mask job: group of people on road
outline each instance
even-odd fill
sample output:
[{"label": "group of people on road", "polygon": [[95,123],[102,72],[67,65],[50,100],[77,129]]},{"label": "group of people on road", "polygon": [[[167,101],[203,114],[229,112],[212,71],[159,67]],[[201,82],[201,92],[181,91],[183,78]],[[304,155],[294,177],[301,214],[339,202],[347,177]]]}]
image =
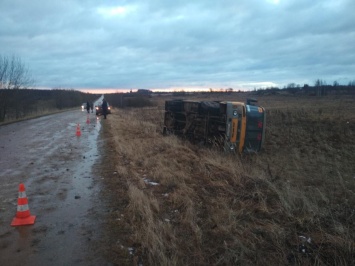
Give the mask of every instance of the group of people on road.
[{"label": "group of people on road", "polygon": [[[101,107],[102,107],[102,113],[104,116],[104,118],[105,120],[108,112],[108,104],[106,100],[104,99],[103,99]],[[90,108],[92,113],[93,113],[93,103],[91,103],[88,101],[87,100],[86,107],[87,113],[90,113]]]}]

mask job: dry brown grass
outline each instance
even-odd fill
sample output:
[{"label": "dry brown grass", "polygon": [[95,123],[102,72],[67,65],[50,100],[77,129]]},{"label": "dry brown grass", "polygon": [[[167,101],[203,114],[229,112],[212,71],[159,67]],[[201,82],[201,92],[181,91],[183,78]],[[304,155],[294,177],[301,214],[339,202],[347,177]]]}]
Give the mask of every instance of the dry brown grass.
[{"label": "dry brown grass", "polygon": [[[159,99],[159,107],[127,110],[116,110],[103,123],[104,135],[112,152],[115,175],[105,179],[110,192],[113,211],[110,215],[109,232],[113,239],[107,254],[113,263],[130,265],[141,257],[145,265],[350,265],[354,263],[355,177],[355,99],[272,97],[264,97],[258,102],[267,109],[267,138],[264,151],[257,155],[249,156],[223,153],[219,150],[196,146],[174,136],[165,137],[161,135],[163,119],[163,100]],[[231,95],[228,100],[244,100]],[[135,248],[132,255],[128,254],[128,247]],[[151,185],[148,180],[159,184]]]}]

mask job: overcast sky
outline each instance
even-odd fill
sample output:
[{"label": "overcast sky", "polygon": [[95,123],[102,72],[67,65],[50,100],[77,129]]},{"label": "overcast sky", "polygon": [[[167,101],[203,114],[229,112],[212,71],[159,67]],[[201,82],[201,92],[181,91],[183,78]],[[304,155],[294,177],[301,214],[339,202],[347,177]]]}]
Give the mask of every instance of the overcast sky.
[{"label": "overcast sky", "polygon": [[355,0],[170,0],[119,0],[115,1],[81,0],[0,0],[0,55],[7,56],[17,55],[27,65],[36,81],[36,86],[41,88],[114,89],[217,88],[249,89],[254,87],[277,86],[282,87],[290,83],[314,85],[315,79],[321,79],[332,85],[335,80],[342,84],[355,80]]}]

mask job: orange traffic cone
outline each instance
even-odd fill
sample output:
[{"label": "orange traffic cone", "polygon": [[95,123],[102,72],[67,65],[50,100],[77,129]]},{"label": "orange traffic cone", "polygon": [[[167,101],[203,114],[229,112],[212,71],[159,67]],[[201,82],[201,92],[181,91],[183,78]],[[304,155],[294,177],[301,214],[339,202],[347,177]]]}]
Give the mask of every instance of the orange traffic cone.
[{"label": "orange traffic cone", "polygon": [[90,124],[89,114],[88,116],[87,114],[87,118],[86,123],[89,124]]},{"label": "orange traffic cone", "polygon": [[80,124],[78,122],[76,130],[76,136],[79,137],[81,136]]},{"label": "orange traffic cone", "polygon": [[11,225],[12,226],[29,225],[34,224],[34,222],[36,218],[36,216],[31,216],[30,213],[28,204],[28,200],[26,196],[25,187],[23,183],[22,182],[19,186],[18,201],[17,212],[15,218],[13,218]]}]

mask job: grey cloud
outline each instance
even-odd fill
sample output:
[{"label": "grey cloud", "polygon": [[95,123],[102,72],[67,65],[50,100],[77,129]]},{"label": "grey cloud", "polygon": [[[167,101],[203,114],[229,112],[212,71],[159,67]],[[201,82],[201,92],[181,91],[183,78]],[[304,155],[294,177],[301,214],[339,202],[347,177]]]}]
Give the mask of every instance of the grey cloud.
[{"label": "grey cloud", "polygon": [[[141,1],[137,0],[123,1],[30,1],[13,1],[3,0],[0,9],[0,52],[7,54],[17,54],[28,63],[39,85],[51,87],[61,86],[66,87],[125,88],[138,87],[142,88],[199,85],[208,87],[212,85],[223,86],[262,82],[273,82],[281,86],[291,82],[313,82],[316,78],[343,79],[354,79],[355,67],[354,63],[355,19],[351,12],[355,9],[354,1],[349,0],[329,1],[309,1],[304,0],[286,1],[280,0],[278,5],[266,0],[220,1]],[[129,7],[127,14],[105,15],[104,11],[119,6]]]}]

